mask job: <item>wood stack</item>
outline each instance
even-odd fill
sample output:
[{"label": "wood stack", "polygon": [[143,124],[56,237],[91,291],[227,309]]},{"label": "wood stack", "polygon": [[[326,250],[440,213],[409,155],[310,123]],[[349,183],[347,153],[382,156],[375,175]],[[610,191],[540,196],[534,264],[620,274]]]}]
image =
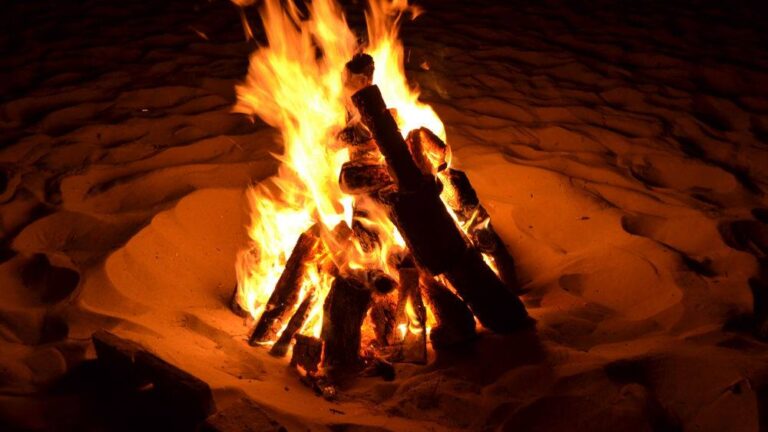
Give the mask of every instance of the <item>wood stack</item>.
[{"label": "wood stack", "polygon": [[[489,330],[505,334],[528,327],[533,323],[519,298],[513,259],[491,225],[489,216],[464,172],[450,168],[451,149],[426,127],[414,130],[404,139],[377,86],[372,85],[373,59],[362,53],[348,63],[344,80],[351,101],[348,126],[338,134],[338,140],[349,149],[350,160],[344,164],[338,177],[342,191],[355,197],[356,205],[351,226],[336,227],[330,236],[319,223],[301,235],[270,298],[249,339],[252,344],[276,340],[270,353],[283,357],[295,338],[292,363],[301,367],[305,379],[324,395],[334,393],[326,378],[333,384],[343,377],[373,370],[388,377],[393,370],[386,360],[426,364],[427,308],[437,320],[429,335],[434,349],[446,349],[475,339],[475,317]],[[357,246],[365,253],[381,253],[382,233],[367,220],[371,206],[379,206],[399,231],[407,246],[407,250],[389,251],[387,268],[398,268],[395,276],[381,268],[349,269],[335,267],[331,274],[335,278],[325,299],[317,299],[316,287],[312,287],[299,299],[306,268],[324,247],[330,257],[346,252],[329,250]],[[314,304],[323,301],[322,333],[320,339],[299,334]],[[361,328],[366,317],[370,319],[374,335],[365,355],[361,355]],[[320,362],[326,377],[318,376]],[[497,272],[485,262],[489,258]]]}]

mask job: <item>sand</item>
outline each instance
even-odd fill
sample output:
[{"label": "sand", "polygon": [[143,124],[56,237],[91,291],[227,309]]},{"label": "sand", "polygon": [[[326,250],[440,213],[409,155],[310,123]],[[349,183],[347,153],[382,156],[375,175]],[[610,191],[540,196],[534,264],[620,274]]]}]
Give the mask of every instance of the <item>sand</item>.
[{"label": "sand", "polygon": [[301,385],[286,363],[244,343],[249,324],[226,309],[235,280],[234,255],[246,242],[246,186],[271,176],[278,165],[269,153],[281,151],[274,130],[232,111],[235,84],[244,76],[253,42],[245,42],[237,9],[223,0],[214,1],[44,4],[36,2],[12,5],[2,39],[0,129],[0,425],[7,428],[75,430],[89,415],[76,392],[50,391],[84,361],[95,358],[89,336],[101,327],[143,343],[163,357],[211,383],[219,407],[247,394],[291,430],[714,430],[752,431],[768,427],[768,346],[755,336],[768,312],[768,174],[768,40],[758,10],[738,5],[693,7],[672,2],[618,7],[602,4],[576,6],[556,0],[541,3],[425,2],[426,15],[404,26],[409,75],[443,119],[458,168],[466,170],[516,260],[529,311],[538,321],[536,331],[505,336],[486,334],[471,348],[435,355],[427,367],[399,365],[396,382],[362,378],[336,402],[323,401]]}]

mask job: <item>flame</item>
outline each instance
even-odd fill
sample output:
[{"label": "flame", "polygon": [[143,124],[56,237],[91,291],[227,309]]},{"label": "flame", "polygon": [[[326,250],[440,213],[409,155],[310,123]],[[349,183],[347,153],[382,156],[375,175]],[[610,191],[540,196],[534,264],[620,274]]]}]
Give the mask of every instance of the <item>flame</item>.
[{"label": "flame", "polygon": [[[404,248],[404,241],[383,210],[361,199],[353,205],[367,210],[363,225],[378,228],[381,245],[375,252],[364,252],[356,242],[351,247],[337,248],[332,232],[339,223],[352,224],[353,198],[342,193],[337,181],[342,164],[349,159],[347,149],[337,143],[336,135],[347,123],[346,100],[342,79],[345,64],[358,52],[368,52],[375,60],[374,83],[378,84],[385,99],[399,114],[399,125],[404,134],[423,125],[445,140],[445,132],[442,122],[430,107],[418,101],[419,92],[407,83],[404,67],[404,49],[398,38],[400,24],[406,12],[415,17],[421,12],[403,0],[371,0],[366,16],[368,35],[368,45],[360,45],[348,25],[340,7],[334,0],[316,0],[307,4],[308,14],[303,14],[292,1],[266,0],[259,9],[267,43],[251,53],[248,73],[243,83],[236,87],[238,101],[234,110],[258,117],[279,130],[284,149],[282,154],[275,156],[281,163],[275,176],[268,181],[248,189],[247,194],[251,210],[251,219],[248,231],[251,246],[237,255],[238,302],[256,319],[260,316],[284,268],[298,237],[314,223],[320,221],[323,226],[321,237],[327,248],[341,253],[319,253],[305,269],[301,298],[311,294],[322,300],[330,287],[333,277],[320,269],[330,260],[342,273],[347,269],[374,267],[391,271],[388,255]],[[319,336],[322,323],[322,301],[315,300],[301,333]],[[251,1],[235,0],[243,6]]]}]

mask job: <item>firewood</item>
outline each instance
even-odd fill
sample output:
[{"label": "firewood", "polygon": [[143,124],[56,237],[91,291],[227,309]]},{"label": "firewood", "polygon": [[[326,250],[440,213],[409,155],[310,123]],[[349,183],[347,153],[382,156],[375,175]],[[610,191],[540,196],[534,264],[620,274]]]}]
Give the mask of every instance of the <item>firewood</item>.
[{"label": "firewood", "polygon": [[276,322],[281,322],[291,310],[294,304],[298,301],[298,297],[307,262],[313,257],[318,240],[317,224],[300,236],[270,297],[261,316],[248,340],[251,345],[271,339],[275,335],[276,329],[274,329]]},{"label": "firewood", "polygon": [[398,228],[417,261],[434,275],[445,274],[455,289],[469,305],[483,325],[495,332],[509,332],[528,325],[530,321],[521,301],[508,290],[494,272],[487,266],[479,252],[470,248],[464,236],[451,217],[439,196],[439,191],[433,179],[428,182],[414,162],[393,118],[387,110],[379,89],[374,85],[360,90],[351,97],[360,114],[362,121],[371,131],[395,178],[398,190],[381,189],[390,196],[379,194],[383,200],[390,201],[389,216]]},{"label": "firewood", "polygon": [[424,180],[423,175],[415,163],[391,113],[387,109],[377,85],[370,85],[356,92],[352,97],[353,102],[360,113],[362,121],[371,132],[393,175],[400,191],[411,191],[419,189]]},{"label": "firewood", "polygon": [[354,161],[350,161],[343,164],[339,178],[339,182],[342,192],[353,195],[366,194],[376,191],[392,183],[392,180],[386,165],[378,163],[369,159]]},{"label": "firewood", "polygon": [[318,371],[318,367],[321,359],[323,348],[323,341],[317,338],[300,334],[294,336],[296,342],[293,348],[292,356],[290,364],[295,367],[298,366],[308,373],[313,373]]},{"label": "firewood", "polygon": [[423,274],[421,280],[424,297],[434,315],[437,322],[430,332],[430,340],[434,349],[442,349],[468,342],[476,337],[474,316],[463,301],[446,287],[432,276]]},{"label": "firewood", "polygon": [[118,384],[128,387],[135,387],[146,381],[146,377],[139,376],[135,368],[134,359],[137,352],[144,350],[142,346],[132,341],[121,338],[105,330],[99,330],[92,335],[92,340],[101,369],[112,382]]},{"label": "firewood", "polygon": [[443,141],[427,128],[422,127],[411,131],[405,139],[414,160],[423,173],[433,175],[438,172],[443,171],[447,168],[450,162],[451,154],[450,148]]},{"label": "firewood", "polygon": [[328,375],[334,378],[338,378],[345,374],[357,373],[361,365],[361,360],[359,355],[361,338],[361,327],[371,300],[371,292],[364,287],[362,283],[353,279],[339,276],[335,278],[324,304],[323,312],[322,338],[324,342],[323,365]]},{"label": "firewood", "polygon": [[376,344],[380,347],[387,347],[394,343],[395,339],[396,321],[396,303],[391,296],[378,296],[374,299],[370,314],[374,330]]},{"label": "firewood", "polygon": [[478,196],[467,175],[462,171],[450,169],[440,176],[444,183],[443,196],[448,204],[457,215],[461,222],[471,222],[468,230],[474,244],[479,250],[492,258],[500,277],[507,287],[514,292],[519,292],[519,287],[516,275],[514,260],[501,239],[494,229],[490,221],[490,217],[485,209],[480,203]]},{"label": "firewood", "polygon": [[344,80],[344,86],[352,93],[371,84],[372,82],[374,70],[374,64],[373,59],[370,55],[363,53],[358,53],[345,65]]},{"label": "firewood", "polygon": [[[396,315],[397,326],[404,325],[405,329],[399,353],[394,356],[393,360],[401,362],[420,364],[426,364],[427,360],[426,341],[426,311],[421,296],[419,286],[419,271],[414,267],[404,267],[399,270],[400,286]],[[411,312],[406,311],[409,303],[411,307]]]},{"label": "firewood", "polygon": [[529,327],[533,324],[533,320],[529,318],[524,306],[518,297],[510,290],[504,284],[485,262],[480,252],[474,248],[468,248],[454,267],[443,274],[456,291],[470,307],[475,316],[479,319],[483,326],[497,333],[507,333]]},{"label": "firewood", "polygon": [[270,350],[270,354],[279,357],[284,357],[295,334],[300,330],[307,318],[315,299],[313,291],[307,294],[302,302],[296,310],[277,340]]},{"label": "firewood", "polygon": [[515,261],[504,244],[500,237],[493,228],[492,224],[488,222],[487,226],[483,228],[477,228],[472,233],[473,240],[480,251],[491,257],[495,265],[500,278],[511,291],[515,292],[519,292],[520,288],[517,280],[517,276],[515,268]]},{"label": "firewood", "polygon": [[479,199],[465,172],[451,168],[441,174],[440,178],[444,186],[442,194],[449,206],[455,211],[467,212],[475,210],[480,204]]},{"label": "firewood", "polygon": [[368,227],[358,219],[353,216],[352,229],[363,251],[369,253],[380,247],[380,239],[377,231]]}]

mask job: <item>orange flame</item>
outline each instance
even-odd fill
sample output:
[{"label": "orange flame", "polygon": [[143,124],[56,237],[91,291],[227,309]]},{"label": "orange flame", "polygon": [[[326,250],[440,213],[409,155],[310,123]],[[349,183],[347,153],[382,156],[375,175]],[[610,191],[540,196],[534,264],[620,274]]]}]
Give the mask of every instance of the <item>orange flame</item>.
[{"label": "orange flame", "polygon": [[[283,154],[276,156],[281,162],[277,175],[266,182],[248,189],[247,193],[251,209],[251,221],[248,232],[251,240],[250,248],[239,253],[237,259],[238,301],[255,319],[260,316],[283,270],[297,238],[315,222],[320,221],[325,227],[322,236],[325,243],[334,241],[329,234],[338,223],[344,221],[351,225],[353,198],[341,192],[338,181],[341,166],[348,158],[347,149],[337,144],[336,135],[347,123],[342,77],[345,64],[356,52],[365,51],[375,59],[374,82],[379,85],[386,101],[400,113],[400,127],[404,134],[415,128],[426,126],[444,139],[445,135],[443,124],[432,109],[418,101],[419,92],[407,84],[404,71],[404,49],[398,38],[399,25],[406,11],[415,17],[420,12],[402,0],[372,0],[366,18],[368,29],[368,46],[359,46],[335,0],[315,0],[308,4],[309,15],[303,16],[292,1],[266,0],[259,11],[268,43],[251,54],[248,74],[242,84],[237,86],[238,101],[234,110],[257,116],[280,131],[284,149]],[[379,227],[381,246],[376,253],[364,253],[357,244],[332,260],[341,270],[370,267],[389,269],[388,252],[404,247],[404,241],[383,211],[371,205],[364,223]],[[331,277],[311,265],[306,272],[302,297],[312,289],[321,300],[330,288]],[[322,300],[314,305],[302,330],[304,334],[319,335],[322,321]],[[357,207],[367,204],[357,201]]]}]

